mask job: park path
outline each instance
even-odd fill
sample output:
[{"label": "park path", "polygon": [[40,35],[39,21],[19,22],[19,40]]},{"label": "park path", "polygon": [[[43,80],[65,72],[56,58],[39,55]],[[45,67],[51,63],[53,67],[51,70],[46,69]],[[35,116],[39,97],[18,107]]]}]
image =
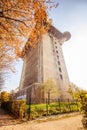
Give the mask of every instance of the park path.
[{"label": "park path", "polygon": [[11,116],[6,112],[0,108],[0,127],[3,126],[14,125],[20,123],[20,121],[16,119]]},{"label": "park path", "polygon": [[65,116],[67,117],[57,118],[59,119],[54,119],[48,120],[50,119],[44,120],[45,119],[38,120],[38,119],[33,121],[21,122],[20,121],[15,119],[2,110],[0,108],[0,130],[83,130],[81,121],[82,117],[82,115],[73,115],[69,117]]}]

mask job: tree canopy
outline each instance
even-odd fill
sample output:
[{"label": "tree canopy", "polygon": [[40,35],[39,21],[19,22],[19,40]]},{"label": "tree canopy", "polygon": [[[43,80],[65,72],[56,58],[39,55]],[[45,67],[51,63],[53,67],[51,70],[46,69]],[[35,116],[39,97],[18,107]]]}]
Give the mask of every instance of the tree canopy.
[{"label": "tree canopy", "polygon": [[52,98],[56,98],[60,96],[61,94],[59,89],[55,81],[55,79],[51,78],[49,78],[46,82],[41,85],[41,91],[44,92],[44,93],[47,98],[47,95],[50,100],[50,96]]},{"label": "tree canopy", "polygon": [[8,102],[11,98],[11,94],[5,91],[4,91],[2,92],[1,93],[1,102]]},{"label": "tree canopy", "polygon": [[[50,21],[48,18],[47,8],[57,7],[58,4],[54,4],[53,0],[16,0],[0,0],[0,73],[2,73],[4,69],[5,71],[10,70],[14,71],[14,67],[12,64],[12,63],[16,58],[20,57],[22,50],[25,45],[26,41],[27,43],[25,48],[25,52],[28,46],[29,47],[30,46],[35,47],[34,43],[38,43],[33,41],[32,40],[32,39],[36,39],[34,40],[37,41],[39,36],[40,35],[44,33],[44,30],[47,30],[49,25]],[[32,42],[27,42],[29,35],[31,35],[31,40],[30,39],[28,40]],[[0,77],[1,79],[1,75]]]},{"label": "tree canopy", "polygon": [[[48,17],[47,11],[47,7],[48,7],[46,3],[51,3],[51,1],[49,0],[15,0],[1,0],[0,3],[0,48],[3,53],[4,54],[0,54],[0,58],[2,62],[6,65],[6,62],[11,62],[15,57],[16,56],[21,53],[22,49],[24,46],[27,40],[33,29],[34,29],[34,32],[36,31],[37,33],[37,35],[39,30],[40,30],[40,34],[41,32],[42,34],[43,30],[39,28],[43,28],[44,24],[47,22],[49,22]],[[34,34],[33,32],[32,37],[35,37],[35,33]],[[53,4],[51,4],[55,6],[57,5]],[[3,58],[4,56],[5,58],[5,59]],[[35,31],[35,27],[36,29]],[[32,42],[31,44],[33,44]],[[51,9],[51,6],[50,7]]]}]

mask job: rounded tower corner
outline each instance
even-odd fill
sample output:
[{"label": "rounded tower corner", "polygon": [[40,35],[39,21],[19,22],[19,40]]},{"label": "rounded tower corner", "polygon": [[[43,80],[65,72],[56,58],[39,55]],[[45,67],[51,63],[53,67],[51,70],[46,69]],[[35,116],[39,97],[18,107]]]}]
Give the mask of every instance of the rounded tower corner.
[{"label": "rounded tower corner", "polygon": [[66,40],[67,42],[71,37],[71,33],[67,31],[63,33],[63,36]]}]

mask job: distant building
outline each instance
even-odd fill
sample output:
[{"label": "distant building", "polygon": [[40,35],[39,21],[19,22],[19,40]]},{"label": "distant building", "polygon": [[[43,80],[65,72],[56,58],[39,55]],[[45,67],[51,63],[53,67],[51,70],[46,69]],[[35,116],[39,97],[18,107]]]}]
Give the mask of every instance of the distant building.
[{"label": "distant building", "polygon": [[61,98],[69,98],[70,96],[67,92],[69,85],[70,82],[69,81],[68,75],[64,59],[62,49],[61,47],[64,42],[70,39],[71,36],[69,32],[66,32],[62,33],[53,26],[51,26],[51,27],[47,33],[43,35],[41,39],[39,44],[34,48],[30,48],[29,52],[25,55],[24,60],[23,68],[22,73],[20,84],[20,91],[27,90],[28,87],[28,89],[27,93],[32,93],[32,97],[35,97],[36,92],[41,83],[44,83],[47,79],[51,78],[54,79],[58,87],[61,92]]}]

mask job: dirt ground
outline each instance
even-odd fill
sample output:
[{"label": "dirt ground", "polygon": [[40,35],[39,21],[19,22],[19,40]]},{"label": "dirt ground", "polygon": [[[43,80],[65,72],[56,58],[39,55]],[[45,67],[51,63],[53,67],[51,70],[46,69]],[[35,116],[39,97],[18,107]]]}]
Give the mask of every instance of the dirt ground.
[{"label": "dirt ground", "polygon": [[24,123],[25,122],[21,122],[18,120],[16,120],[3,111],[1,109],[0,111],[0,130],[83,130],[81,121],[82,117],[82,115],[75,114],[75,115],[67,117],[68,116],[63,117],[62,115],[62,118],[56,118],[55,120],[55,117],[50,118],[52,119],[46,119],[45,121],[45,119],[30,121],[28,121]]}]

